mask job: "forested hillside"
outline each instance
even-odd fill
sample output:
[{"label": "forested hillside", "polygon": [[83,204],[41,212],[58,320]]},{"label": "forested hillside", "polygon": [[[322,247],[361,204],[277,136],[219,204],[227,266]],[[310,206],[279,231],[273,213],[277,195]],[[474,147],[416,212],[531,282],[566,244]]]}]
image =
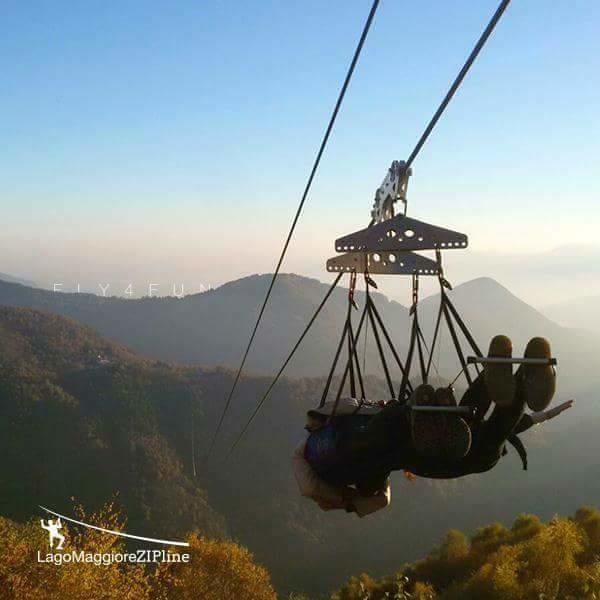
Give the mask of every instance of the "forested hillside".
[{"label": "forested hillside", "polygon": [[[172,297],[132,299],[77,293],[59,293],[0,281],[0,304],[38,309],[68,317],[91,326],[103,336],[123,344],[146,356],[161,360],[216,366],[234,367],[238,364],[266,290],[269,276],[252,276],[228,283],[216,289],[180,298]],[[284,275],[275,288],[270,305],[248,365],[251,370],[272,373],[279,367],[327,291],[327,286],[314,279],[292,275]],[[321,375],[322,367],[334,353],[346,312],[347,292],[340,288],[336,290],[307,338],[306,343],[290,366],[289,372],[296,375]],[[381,312],[392,331],[407,331],[407,309],[377,294]],[[375,350],[372,345],[368,352],[368,358],[374,360]],[[357,294],[358,301],[362,303],[362,294]]]},{"label": "forested hillside", "polygon": [[[38,309],[69,317],[92,327],[104,337],[125,345],[145,356],[166,361],[237,368],[270,279],[269,275],[256,275],[230,282],[207,292],[178,298],[172,297],[133,299],[48,291],[0,281],[0,304]],[[483,351],[494,334],[503,333],[514,338],[516,354],[521,353],[528,338],[541,334],[549,338],[560,361],[563,377],[589,376],[600,369],[600,361],[595,350],[600,343],[600,335],[559,327],[491,278],[479,278],[456,287],[450,294]],[[248,371],[275,373],[326,293],[329,285],[302,276],[283,274],[278,280],[247,364]],[[335,351],[347,309],[347,291],[340,287],[333,294],[288,368],[287,374],[297,376],[322,376]],[[401,354],[406,352],[409,335],[409,314],[405,307],[377,292],[373,297],[383,319]],[[439,355],[435,358],[436,366],[451,380],[458,371],[458,363],[453,356],[449,332],[443,328]],[[431,336],[439,305],[439,297],[435,295],[422,300],[419,319],[427,337]],[[372,336],[366,347],[366,367],[369,372],[383,376],[378,364],[375,343]],[[364,295],[360,291],[355,295],[359,307],[364,306]],[[377,281],[385,292],[385,277]]]},{"label": "forested hillside", "polygon": [[[38,553],[48,546],[47,536],[36,518],[24,523],[18,523],[0,516],[0,535],[3,542],[0,548],[0,596],[6,600],[46,600],[50,598],[65,600],[184,600],[192,598],[207,600],[276,600],[276,594],[266,569],[255,562],[251,553],[246,549],[230,541],[209,539],[192,532],[186,536],[190,560],[186,563],[164,562],[152,566],[130,563],[99,563],[102,558],[122,554],[128,550],[122,539],[93,529],[63,525],[66,555],[71,552],[91,554],[97,562],[64,562],[59,566],[50,562],[38,560]],[[75,513],[79,519],[95,527],[120,531],[127,527],[127,522],[113,504],[109,503],[96,512],[88,513],[80,506],[75,506]],[[179,547],[173,547],[168,550],[174,553]]]},{"label": "forested hillside", "polygon": [[117,493],[132,526],[141,528],[150,522],[157,533],[185,532],[192,522],[207,533],[218,534],[225,531],[224,521],[208,504],[204,491],[192,478],[184,457],[189,455],[188,449],[191,419],[200,417],[199,386],[185,370],[141,360],[125,349],[102,340],[92,331],[64,318],[29,310],[0,307],[0,443],[2,447],[3,467],[0,471],[0,514],[13,518],[28,518],[39,503],[61,509],[68,505],[73,495],[92,511]]},{"label": "forested hillside", "polygon": [[386,600],[390,598],[424,600],[536,600],[550,598],[564,600],[596,600],[600,595],[600,512],[594,508],[584,507],[578,510],[572,518],[554,517],[545,524],[535,515],[519,515],[509,529],[497,522],[480,528],[468,538],[459,530],[450,530],[439,545],[424,558],[404,567],[393,575],[377,580],[365,574],[354,577],[333,596],[331,600]]}]

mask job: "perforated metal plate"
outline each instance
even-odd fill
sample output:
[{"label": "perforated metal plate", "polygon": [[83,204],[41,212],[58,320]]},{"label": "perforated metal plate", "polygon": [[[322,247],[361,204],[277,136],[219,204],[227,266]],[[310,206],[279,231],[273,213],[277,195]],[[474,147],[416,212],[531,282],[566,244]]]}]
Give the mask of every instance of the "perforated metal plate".
[{"label": "perforated metal plate", "polygon": [[331,258],[326,263],[327,270],[331,272],[352,272],[363,273],[367,272],[372,274],[407,275],[417,274],[422,275],[439,275],[439,268],[436,262],[423,256],[410,252],[389,251],[385,252],[352,252]]},{"label": "perforated metal plate", "polygon": [[398,215],[390,219],[346,236],[337,239],[335,243],[335,249],[339,252],[375,251],[373,252],[398,250],[405,251],[415,250],[454,249],[467,248],[468,240],[466,235],[462,233],[443,228],[401,215]]}]

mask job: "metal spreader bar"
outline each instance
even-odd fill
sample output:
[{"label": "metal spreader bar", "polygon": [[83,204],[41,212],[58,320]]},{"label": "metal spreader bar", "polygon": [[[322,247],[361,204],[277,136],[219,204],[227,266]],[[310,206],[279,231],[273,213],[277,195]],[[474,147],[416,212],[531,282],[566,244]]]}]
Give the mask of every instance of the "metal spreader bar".
[{"label": "metal spreader bar", "polygon": [[474,411],[474,407],[464,406],[434,406],[420,405],[418,406],[407,406],[411,411],[418,412],[448,413],[466,415],[471,415]]},{"label": "metal spreader bar", "polygon": [[337,252],[386,251],[398,251],[463,249],[468,246],[468,238],[465,234],[433,225],[400,214],[361,230],[337,239],[335,243],[335,248]]},{"label": "metal spreader bar", "polygon": [[535,366],[557,366],[557,358],[522,358],[500,357],[483,357],[471,356],[467,358],[467,364],[521,364]]},{"label": "metal spreader bar", "polygon": [[439,263],[421,255],[410,252],[387,251],[385,252],[351,252],[330,258],[326,263],[326,267],[329,272],[346,272],[367,273],[375,275],[410,275],[414,274],[425,275],[439,275],[440,271]]}]

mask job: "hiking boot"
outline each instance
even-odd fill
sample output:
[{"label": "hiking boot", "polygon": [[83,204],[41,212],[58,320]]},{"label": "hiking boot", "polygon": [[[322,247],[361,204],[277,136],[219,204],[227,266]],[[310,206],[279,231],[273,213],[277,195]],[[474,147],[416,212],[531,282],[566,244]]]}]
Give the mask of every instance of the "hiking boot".
[{"label": "hiking boot", "polygon": [[446,460],[457,460],[467,455],[471,446],[471,431],[464,419],[457,415],[438,413],[417,413],[413,419],[412,436],[414,447],[419,455],[431,458],[442,458]]},{"label": "hiking boot", "polygon": [[[493,402],[502,407],[510,406],[514,401],[516,386],[512,371],[512,364],[484,364],[484,378],[489,396]],[[488,353],[488,357],[512,358],[512,342],[508,337],[501,335],[497,335],[491,340]]]},{"label": "hiking boot", "polygon": [[[541,411],[546,409],[554,397],[556,386],[556,374],[553,365],[528,365],[524,364],[519,371],[520,378],[528,407],[535,412]],[[540,358],[547,359],[551,358],[551,350],[549,342],[545,338],[539,337],[534,337],[528,343],[524,355],[527,358]]]},{"label": "hiking boot", "polygon": [[452,387],[441,387],[436,389],[434,395],[434,405],[439,406],[457,406],[457,404]]},{"label": "hiking boot", "polygon": [[[413,443],[418,454],[422,456],[433,458],[458,459],[463,457],[469,452],[471,444],[471,432],[465,421],[457,415],[438,413],[425,413],[413,411],[411,415],[411,432]],[[409,401],[410,405],[423,406],[455,406],[456,404],[450,388],[440,388],[434,392],[433,388],[428,385],[422,385],[415,389]]]},{"label": "hiking boot", "polygon": [[422,384],[414,389],[408,400],[408,404],[412,406],[425,406],[434,405],[434,401],[435,393],[434,389],[431,385],[427,384]]}]

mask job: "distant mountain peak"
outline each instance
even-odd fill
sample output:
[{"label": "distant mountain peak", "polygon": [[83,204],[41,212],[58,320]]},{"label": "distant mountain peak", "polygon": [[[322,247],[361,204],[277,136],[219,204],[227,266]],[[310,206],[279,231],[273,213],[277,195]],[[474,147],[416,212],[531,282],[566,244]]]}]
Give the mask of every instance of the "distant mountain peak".
[{"label": "distant mountain peak", "polygon": [[37,284],[32,281],[20,278],[4,273],[0,273],[0,281],[5,281],[3,282],[18,284],[23,285],[29,287],[38,287]]},{"label": "distant mountain peak", "polygon": [[[224,283],[218,288],[241,285],[255,282],[260,283],[269,283],[273,276],[273,273],[257,273],[248,275]],[[277,282],[304,283],[320,284],[324,283],[318,279],[294,273],[280,273],[277,277]]]},{"label": "distant mountain peak", "polygon": [[454,289],[456,290],[460,289],[467,290],[472,287],[475,287],[479,290],[485,289],[492,291],[502,291],[514,295],[510,290],[496,280],[488,276],[481,276],[467,281],[455,286]]},{"label": "distant mountain peak", "polygon": [[454,286],[452,295],[459,298],[472,298],[477,300],[479,304],[488,304],[495,305],[505,303],[518,304],[529,309],[536,310],[516,295],[509,289],[491,277],[479,277]]}]

